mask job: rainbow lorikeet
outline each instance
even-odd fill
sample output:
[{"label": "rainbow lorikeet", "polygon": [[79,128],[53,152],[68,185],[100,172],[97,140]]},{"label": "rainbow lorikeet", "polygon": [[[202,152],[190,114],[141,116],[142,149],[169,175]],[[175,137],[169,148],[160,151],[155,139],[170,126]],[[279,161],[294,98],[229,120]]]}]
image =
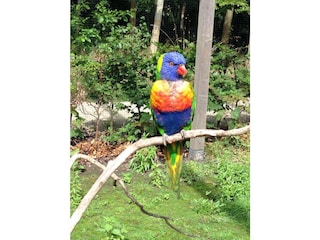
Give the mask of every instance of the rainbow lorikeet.
[{"label": "rainbow lorikeet", "polygon": [[183,155],[183,146],[185,141],[181,141],[169,144],[166,144],[166,136],[181,132],[182,135],[184,130],[190,130],[196,105],[195,94],[193,89],[189,82],[183,80],[183,77],[188,73],[185,67],[186,61],[183,55],[177,52],[168,52],[160,56],[158,60],[157,69],[156,80],[153,84],[150,96],[151,107],[156,126],[160,134],[164,136],[164,153],[166,158],[167,168],[172,187],[178,194],[178,199],[180,196],[180,177]]}]

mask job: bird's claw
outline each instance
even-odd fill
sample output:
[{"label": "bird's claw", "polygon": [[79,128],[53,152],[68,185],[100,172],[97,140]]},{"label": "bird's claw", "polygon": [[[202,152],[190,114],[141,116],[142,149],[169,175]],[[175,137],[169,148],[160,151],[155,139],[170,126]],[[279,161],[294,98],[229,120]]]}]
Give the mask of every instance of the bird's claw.
[{"label": "bird's claw", "polygon": [[[168,139],[168,135],[165,133],[162,135],[163,139],[163,145],[166,146],[167,146],[167,143],[169,143]],[[186,133],[186,132],[183,128],[180,132],[181,135],[183,139],[185,139]]]},{"label": "bird's claw", "polygon": [[163,145],[166,146],[168,141],[168,139],[167,141],[168,135],[164,133],[163,136]]},{"label": "bird's claw", "polygon": [[180,132],[181,135],[183,139],[185,139],[186,133],[186,132],[183,128]]}]

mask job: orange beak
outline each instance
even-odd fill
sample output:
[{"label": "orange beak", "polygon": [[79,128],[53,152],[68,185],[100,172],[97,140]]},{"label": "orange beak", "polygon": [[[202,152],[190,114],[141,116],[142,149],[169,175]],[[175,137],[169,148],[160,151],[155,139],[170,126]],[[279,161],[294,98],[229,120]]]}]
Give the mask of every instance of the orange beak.
[{"label": "orange beak", "polygon": [[185,76],[187,73],[187,71],[184,64],[183,64],[179,65],[179,66],[177,70],[178,75],[180,75],[184,77],[185,77]]}]

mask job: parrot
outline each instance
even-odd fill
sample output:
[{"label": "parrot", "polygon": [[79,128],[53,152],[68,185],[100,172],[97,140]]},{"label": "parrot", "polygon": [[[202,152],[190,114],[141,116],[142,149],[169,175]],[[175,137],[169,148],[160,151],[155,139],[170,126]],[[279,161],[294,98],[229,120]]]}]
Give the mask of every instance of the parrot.
[{"label": "parrot", "polygon": [[153,83],[150,94],[150,104],[153,117],[157,130],[163,137],[164,145],[164,149],[163,149],[166,161],[167,169],[172,189],[176,192],[179,200],[180,196],[180,177],[182,166],[184,140],[168,144],[167,143],[166,138],[169,136],[180,132],[184,137],[184,130],[191,130],[191,124],[193,119],[196,106],[196,97],[192,85],[187,81],[183,80],[187,73],[185,57],[181,53],[175,52],[168,52],[161,55],[158,59],[156,73],[156,81]]}]

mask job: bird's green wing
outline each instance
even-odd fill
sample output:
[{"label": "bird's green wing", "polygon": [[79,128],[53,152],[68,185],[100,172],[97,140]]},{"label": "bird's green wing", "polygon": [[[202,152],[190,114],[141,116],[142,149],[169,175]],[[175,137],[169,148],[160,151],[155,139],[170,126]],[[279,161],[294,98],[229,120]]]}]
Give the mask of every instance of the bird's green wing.
[{"label": "bird's green wing", "polygon": [[161,76],[160,73],[163,61],[163,58],[164,54],[163,54],[159,57],[156,70],[156,80],[160,80]]}]

